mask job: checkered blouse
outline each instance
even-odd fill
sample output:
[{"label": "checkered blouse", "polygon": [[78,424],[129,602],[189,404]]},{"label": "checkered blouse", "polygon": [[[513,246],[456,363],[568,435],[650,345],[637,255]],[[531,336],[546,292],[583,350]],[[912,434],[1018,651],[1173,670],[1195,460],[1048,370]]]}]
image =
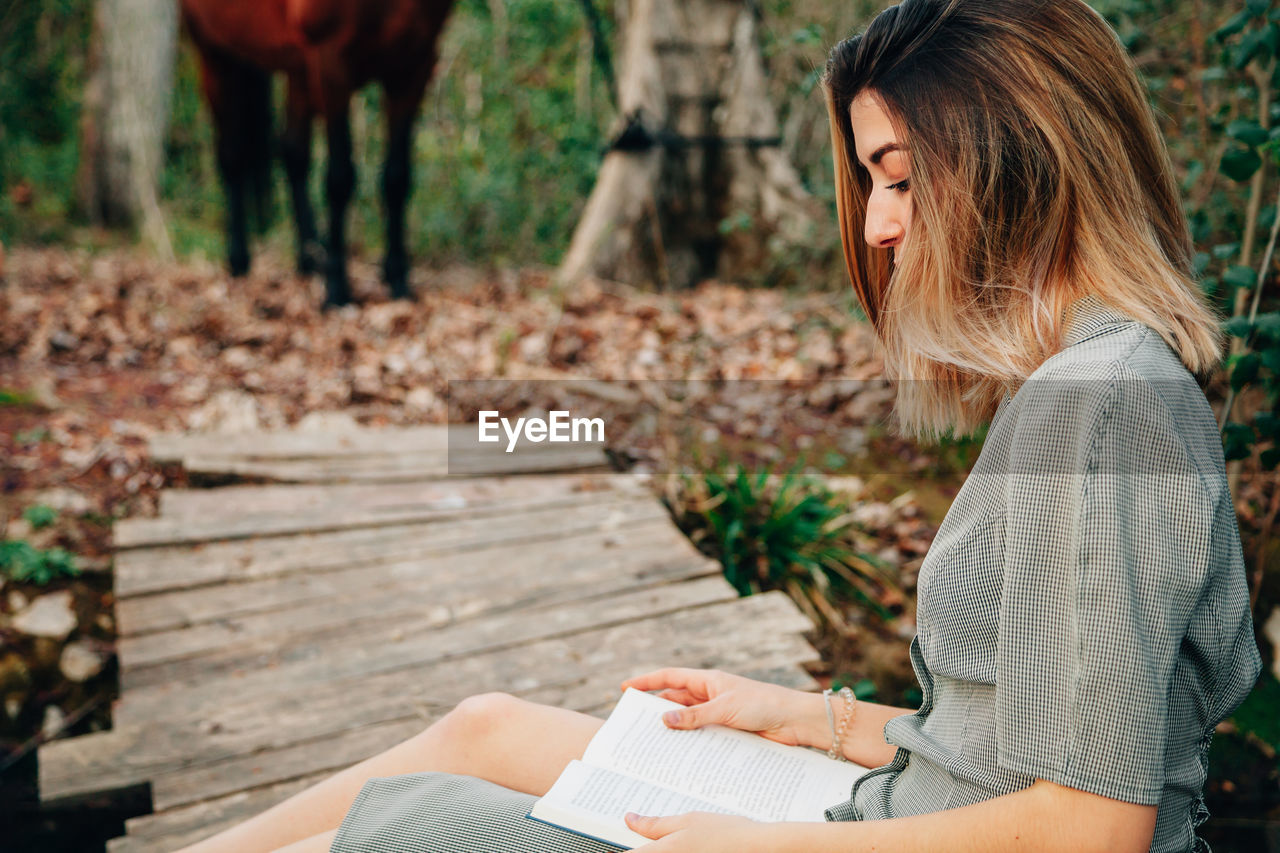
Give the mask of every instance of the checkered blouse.
[{"label": "checkered blouse", "polygon": [[1262,668],[1252,626],[1239,533],[1214,414],[1193,376],[1157,332],[1091,297],[1076,303],[1065,346],[997,408],[980,456],[949,510],[921,566],[918,583],[917,632],[909,652],[924,695],[920,710],[888,721],[884,737],[899,748],[893,761],[858,780],[848,802],[827,810],[828,820],[891,818],[958,807],[1023,789],[1038,778],[1128,802],[1159,805],[1152,851],[1208,850],[1194,829],[1209,816],[1201,797],[1213,728],[1246,698]]}]

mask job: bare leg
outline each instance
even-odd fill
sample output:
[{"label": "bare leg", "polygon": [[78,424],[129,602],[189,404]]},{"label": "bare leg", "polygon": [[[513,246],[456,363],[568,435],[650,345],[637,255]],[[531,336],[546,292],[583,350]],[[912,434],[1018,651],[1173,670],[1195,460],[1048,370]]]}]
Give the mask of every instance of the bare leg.
[{"label": "bare leg", "polygon": [[546,792],[569,761],[580,756],[603,721],[589,715],[529,702],[505,694],[493,693],[470,697],[422,733],[378,755],[346,769],[258,815],[211,838],[185,849],[182,853],[212,853],[224,851],[271,851],[337,828],[367,779],[426,771],[439,771],[475,776],[515,790],[539,796]]},{"label": "bare leg", "polygon": [[334,830],[318,834],[278,849],[275,853],[327,853],[330,849],[338,830]]}]

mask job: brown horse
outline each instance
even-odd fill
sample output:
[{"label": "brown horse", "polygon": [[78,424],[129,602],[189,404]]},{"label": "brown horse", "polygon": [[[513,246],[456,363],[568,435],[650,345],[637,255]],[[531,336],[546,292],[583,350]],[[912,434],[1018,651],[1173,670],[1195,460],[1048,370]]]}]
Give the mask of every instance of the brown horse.
[{"label": "brown horse", "polygon": [[[270,73],[283,72],[287,79],[287,120],[280,146],[297,225],[299,271],[310,274],[325,265],[327,305],[343,305],[351,300],[346,270],[345,215],[355,181],[349,114],[350,97],[372,80],[383,85],[388,139],[382,183],[387,229],[384,278],[394,298],[408,297],[408,261],[404,244],[404,212],[411,184],[411,130],[436,61],[436,42],[453,4],[452,0],[181,0],[183,18],[201,57],[203,89],[211,109],[216,130],[218,166],[227,197],[227,243],[231,274],[243,275],[249,267],[245,206],[252,201],[261,216],[267,207],[272,150]],[[328,145],[327,194],[329,230],[327,247],[321,248],[307,191],[312,123],[317,115],[325,120]]]}]

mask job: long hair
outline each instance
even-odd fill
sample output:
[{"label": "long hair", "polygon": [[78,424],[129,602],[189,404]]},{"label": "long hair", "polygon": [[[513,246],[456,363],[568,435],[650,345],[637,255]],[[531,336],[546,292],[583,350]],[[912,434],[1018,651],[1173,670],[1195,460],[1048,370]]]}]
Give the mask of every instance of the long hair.
[{"label": "long hair", "polygon": [[[831,124],[839,224],[847,268],[857,298],[884,346],[887,374],[899,382],[896,410],[902,432],[919,436],[970,433],[992,416],[1004,393],[1016,389],[1045,359],[1061,349],[1067,306],[1088,294],[1158,332],[1193,374],[1205,375],[1220,362],[1225,341],[1219,314],[1207,303],[1194,277],[1190,235],[1167,152],[1136,70],[1110,26],[1082,0],[904,0],[880,13],[863,31],[832,48],[823,78]],[[898,250],[869,247],[862,238],[871,177],[857,159],[849,105],[864,90],[878,100],[908,152],[913,205],[909,236]]]}]

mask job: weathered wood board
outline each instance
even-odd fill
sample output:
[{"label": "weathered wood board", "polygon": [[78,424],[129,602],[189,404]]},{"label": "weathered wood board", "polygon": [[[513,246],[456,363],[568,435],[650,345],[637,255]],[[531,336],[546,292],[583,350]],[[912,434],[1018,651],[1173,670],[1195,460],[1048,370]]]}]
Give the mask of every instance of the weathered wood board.
[{"label": "weathered wood board", "polygon": [[[157,517],[116,524],[115,589],[121,695],[113,710],[113,730],[44,745],[39,752],[41,799],[72,814],[76,799],[146,783],[154,812],[127,820],[125,835],[109,843],[111,853],[174,850],[251,816],[330,774],[415,734],[469,695],[495,690],[602,716],[611,708],[624,677],[664,665],[716,666],[807,690],[817,686],[800,665],[818,656],[802,635],[811,625],[781,592],[739,599],[713,562],[695,549],[649,490],[632,476],[610,472],[601,453],[555,451],[519,464],[446,464],[450,426],[348,432],[159,436],[151,444],[153,456],[230,485],[165,490]],[[237,476],[277,482],[234,483]]]}]

